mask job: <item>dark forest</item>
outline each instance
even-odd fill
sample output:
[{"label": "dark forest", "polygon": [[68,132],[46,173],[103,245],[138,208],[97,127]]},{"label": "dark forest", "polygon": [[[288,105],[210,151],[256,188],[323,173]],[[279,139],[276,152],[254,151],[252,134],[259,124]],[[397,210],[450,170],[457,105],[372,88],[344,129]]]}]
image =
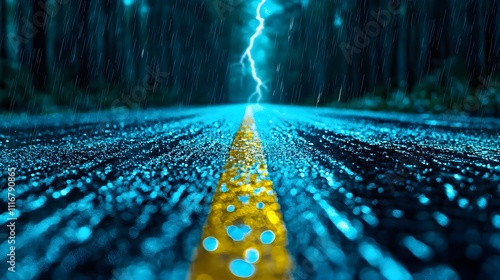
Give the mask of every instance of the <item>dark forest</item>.
[{"label": "dark forest", "polygon": [[500,253],[500,0],[0,0],[0,209],[0,253],[2,260],[0,279],[154,280],[158,279],[223,280],[231,279],[272,280],[355,280],[499,279]]},{"label": "dark forest", "polygon": [[[129,109],[151,107],[246,102],[255,85],[248,70],[239,66],[239,61],[256,26],[254,6],[242,1],[211,0],[169,1],[152,0],[98,1],[40,0],[32,1],[1,0],[1,57],[0,104],[3,111],[55,112],[68,109],[82,111],[116,108]],[[254,48],[255,63],[265,86],[262,101],[268,103],[334,106],[378,110],[393,110],[409,112],[455,113],[499,116],[499,62],[500,55],[499,0],[460,1],[366,0],[347,1],[331,0],[274,0],[264,12],[265,27]]]}]

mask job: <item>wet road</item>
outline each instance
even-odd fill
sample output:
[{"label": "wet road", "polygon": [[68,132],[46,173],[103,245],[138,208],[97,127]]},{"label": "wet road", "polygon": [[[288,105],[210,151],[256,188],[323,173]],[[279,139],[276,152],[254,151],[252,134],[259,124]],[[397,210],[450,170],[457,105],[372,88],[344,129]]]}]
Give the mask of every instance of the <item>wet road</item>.
[{"label": "wet road", "polygon": [[[251,107],[251,119],[243,122],[249,111],[242,105],[214,107],[74,115],[9,119],[3,116],[0,128],[0,162],[5,171],[0,181],[3,187],[7,185],[7,167],[16,167],[16,273],[6,273],[8,279],[185,279],[190,275],[201,280],[211,276],[199,272],[197,260],[212,256],[204,251],[219,253],[218,259],[234,278],[248,276],[257,278],[265,263],[284,264],[279,268],[295,279],[494,279],[500,265],[500,128],[498,120],[356,112],[325,109],[263,105]],[[232,193],[225,180],[237,184],[240,179],[253,193],[263,185],[271,198],[253,210],[237,211],[253,204],[253,194]],[[258,238],[255,251],[247,251],[234,267],[231,249]],[[262,212],[276,228],[272,240],[263,240]],[[2,251],[8,252],[7,230],[0,231]],[[5,228],[10,212],[2,212],[1,222]],[[7,186],[0,192],[7,210]],[[234,220],[220,209],[240,215]],[[250,214],[253,225],[242,221]],[[220,240],[225,231],[232,240]],[[233,171],[234,166],[248,171]],[[229,229],[227,221],[237,225]],[[232,161],[230,154],[242,161]],[[245,153],[239,155],[235,146]]]}]

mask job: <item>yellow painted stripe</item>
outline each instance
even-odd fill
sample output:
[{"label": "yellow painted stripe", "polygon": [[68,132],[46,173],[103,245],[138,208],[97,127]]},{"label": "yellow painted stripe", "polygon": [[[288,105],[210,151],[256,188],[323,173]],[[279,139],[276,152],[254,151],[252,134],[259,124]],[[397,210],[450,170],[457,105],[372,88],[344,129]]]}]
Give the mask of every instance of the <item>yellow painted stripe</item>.
[{"label": "yellow painted stripe", "polygon": [[[256,130],[251,107],[247,107],[243,121],[235,137],[225,166],[225,170],[220,179],[195,257],[191,265],[190,277],[194,280],[219,280],[248,278],[253,279],[290,279],[289,274],[292,264],[286,248],[287,241],[285,228],[276,195],[273,189],[272,181],[268,179],[268,172],[259,137]],[[258,260],[255,259],[258,252]]]}]

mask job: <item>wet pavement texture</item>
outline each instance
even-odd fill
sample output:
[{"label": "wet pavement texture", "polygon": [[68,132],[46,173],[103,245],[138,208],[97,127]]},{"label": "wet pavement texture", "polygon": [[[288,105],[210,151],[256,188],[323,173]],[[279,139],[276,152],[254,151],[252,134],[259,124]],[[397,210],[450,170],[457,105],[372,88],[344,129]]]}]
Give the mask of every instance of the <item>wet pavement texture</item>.
[{"label": "wet pavement texture", "polygon": [[[500,263],[500,123],[496,119],[378,113],[289,106],[264,105],[252,106],[256,127],[287,231],[287,249],[293,262],[292,279],[495,279]],[[147,110],[137,112],[105,112],[74,115],[63,114],[39,117],[1,117],[0,136],[0,166],[16,168],[16,254],[18,265],[16,274],[5,274],[11,279],[186,279],[208,212],[235,134],[243,119],[246,105]],[[1,224],[7,224],[8,212],[2,212]],[[7,175],[0,177],[0,184],[7,186]],[[7,199],[7,188],[2,188],[2,202]],[[2,238],[2,248],[7,248],[7,238]]]}]

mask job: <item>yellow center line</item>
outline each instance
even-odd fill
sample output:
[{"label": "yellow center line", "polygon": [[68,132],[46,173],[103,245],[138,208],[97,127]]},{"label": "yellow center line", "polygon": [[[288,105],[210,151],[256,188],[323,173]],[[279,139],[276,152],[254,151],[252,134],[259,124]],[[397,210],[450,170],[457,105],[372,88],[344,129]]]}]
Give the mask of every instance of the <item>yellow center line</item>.
[{"label": "yellow center line", "polygon": [[206,223],[203,229],[202,237],[191,266],[190,277],[194,280],[219,280],[249,278],[254,279],[289,279],[289,273],[292,263],[286,248],[287,241],[285,228],[276,195],[273,189],[272,181],[268,179],[268,172],[260,141],[256,129],[251,108],[247,107],[246,113],[239,129],[236,134],[225,166],[225,170],[220,178]]}]

